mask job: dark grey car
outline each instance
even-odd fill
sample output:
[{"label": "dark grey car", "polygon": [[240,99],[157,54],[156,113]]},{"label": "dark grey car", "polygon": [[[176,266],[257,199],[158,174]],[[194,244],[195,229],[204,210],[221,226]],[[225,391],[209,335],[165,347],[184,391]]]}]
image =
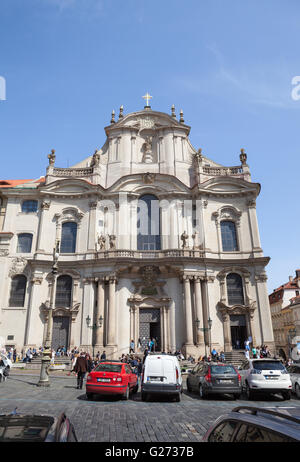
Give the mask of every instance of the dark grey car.
[{"label": "dark grey car", "polygon": [[253,442],[257,443],[262,442],[300,442],[300,407],[287,409],[279,408],[270,409],[242,406],[233,409],[226,415],[220,416],[207,431],[203,438],[202,442],[239,442],[246,443]]},{"label": "dark grey car", "polygon": [[238,372],[233,365],[220,363],[198,363],[188,375],[187,380],[187,387],[188,391],[193,391],[199,393],[200,398],[206,398],[208,394],[231,394],[235,398],[239,398],[242,392],[241,383],[241,378]]}]

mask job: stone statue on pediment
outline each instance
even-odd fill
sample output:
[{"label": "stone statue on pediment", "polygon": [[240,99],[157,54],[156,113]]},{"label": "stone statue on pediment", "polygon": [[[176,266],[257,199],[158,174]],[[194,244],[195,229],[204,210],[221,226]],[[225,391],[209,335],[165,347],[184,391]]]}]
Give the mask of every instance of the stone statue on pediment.
[{"label": "stone statue on pediment", "polygon": [[114,235],[109,235],[109,240],[110,250],[115,250],[116,248],[116,236]]},{"label": "stone statue on pediment", "polygon": [[145,141],[142,148],[144,152],[144,156],[143,161],[146,163],[151,163],[153,162],[152,145],[153,137],[149,136],[148,135],[145,139]]},{"label": "stone statue on pediment", "polygon": [[99,166],[100,160],[100,155],[98,150],[95,150],[95,153],[93,155],[92,160],[90,165],[91,167],[96,166],[94,167]]},{"label": "stone statue on pediment", "polygon": [[106,240],[105,236],[101,235],[98,238],[99,250],[105,250],[105,244]]},{"label": "stone statue on pediment", "polygon": [[187,246],[188,234],[187,236],[186,231],[184,231],[181,236],[182,244],[182,248],[186,248]]},{"label": "stone statue on pediment", "polygon": [[56,158],[55,151],[56,150],[52,149],[50,154],[47,156],[49,160],[49,164],[50,166],[54,166],[55,160]]}]

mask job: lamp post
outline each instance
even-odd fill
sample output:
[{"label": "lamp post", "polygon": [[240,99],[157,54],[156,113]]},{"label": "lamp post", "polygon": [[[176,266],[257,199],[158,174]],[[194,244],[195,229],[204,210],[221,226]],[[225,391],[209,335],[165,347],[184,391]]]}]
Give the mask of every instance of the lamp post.
[{"label": "lamp post", "polygon": [[211,348],[211,335],[212,321],[210,317],[209,318],[207,322],[208,323],[208,327],[200,327],[200,320],[197,318],[195,321],[197,328],[197,330],[199,330],[203,332],[209,332],[209,351]]},{"label": "lamp post", "polygon": [[[103,317],[101,314],[98,320],[98,325],[96,322],[92,325],[90,325],[91,321],[91,319],[89,315],[86,318],[86,323],[88,328],[92,329],[93,331],[97,330],[97,329],[102,327],[103,323]],[[92,344],[93,350],[93,360],[94,358],[94,338],[93,341],[93,346]]]},{"label": "lamp post", "polygon": [[293,329],[289,329],[288,334],[288,348],[289,360],[292,356],[292,346],[291,348],[292,342],[292,338],[296,336],[296,332],[297,332],[295,328],[291,328]]},{"label": "lamp post", "polygon": [[40,378],[37,386],[50,387],[49,375],[48,370],[50,365],[51,359],[52,332],[53,328],[53,310],[55,306],[56,287],[57,279],[58,268],[57,264],[59,255],[59,241],[57,240],[55,248],[53,250],[53,264],[52,269],[53,281],[51,293],[49,310],[47,328],[45,340],[44,344],[42,361],[41,365]]}]

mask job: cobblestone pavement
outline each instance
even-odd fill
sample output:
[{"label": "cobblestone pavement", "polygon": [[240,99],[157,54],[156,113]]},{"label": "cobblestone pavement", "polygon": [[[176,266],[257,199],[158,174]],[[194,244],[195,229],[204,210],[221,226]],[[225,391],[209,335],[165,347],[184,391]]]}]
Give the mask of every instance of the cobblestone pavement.
[{"label": "cobblestone pavement", "polygon": [[52,385],[48,388],[41,388],[36,386],[39,379],[39,375],[12,372],[5,383],[0,383],[0,413],[9,413],[17,407],[17,412],[27,414],[45,414],[56,416],[63,410],[74,425],[78,441],[92,442],[200,442],[208,426],[220,415],[239,405],[253,405],[263,407],[273,407],[277,406],[290,407],[300,406],[300,400],[294,399],[284,402],[281,397],[262,398],[258,401],[234,400],[229,397],[219,397],[202,400],[195,394],[188,393],[185,389],[180,403],[169,401],[165,398],[142,403],[139,392],[127,402],[115,397],[96,397],[94,401],[86,401],[85,390],[76,390],[76,378],[64,376],[60,377],[54,376],[50,378]]}]

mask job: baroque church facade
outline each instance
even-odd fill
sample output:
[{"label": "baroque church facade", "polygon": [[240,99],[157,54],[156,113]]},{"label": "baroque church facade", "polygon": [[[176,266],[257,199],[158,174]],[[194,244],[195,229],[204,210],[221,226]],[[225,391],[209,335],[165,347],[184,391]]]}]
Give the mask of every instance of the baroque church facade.
[{"label": "baroque church facade", "polygon": [[249,338],[253,344],[267,344],[272,352],[274,343],[266,282],[265,268],[269,261],[262,252],[256,213],[256,199],[260,192],[260,184],[252,182],[246,154],[242,148],[238,166],[225,167],[210,159],[194,148],[189,139],[190,127],[184,123],[182,110],[178,119],[173,105],[170,114],[155,111],[147,104],[143,110],[125,115],[121,106],[118,121],[113,111],[110,124],[105,128],[106,140],[102,148],[71,168],[58,168],[54,149],[48,156],[46,175],[37,180],[0,181],[0,338],[5,347],[13,346],[19,350],[30,346],[38,348],[45,343],[49,318],[53,317],[52,348],[76,346],[88,352],[105,350],[108,357],[117,358],[128,351],[131,339],[144,348],[150,337],[156,337],[158,351],[174,351],[178,349],[197,357],[213,348],[227,352],[243,347],[245,339]]}]

